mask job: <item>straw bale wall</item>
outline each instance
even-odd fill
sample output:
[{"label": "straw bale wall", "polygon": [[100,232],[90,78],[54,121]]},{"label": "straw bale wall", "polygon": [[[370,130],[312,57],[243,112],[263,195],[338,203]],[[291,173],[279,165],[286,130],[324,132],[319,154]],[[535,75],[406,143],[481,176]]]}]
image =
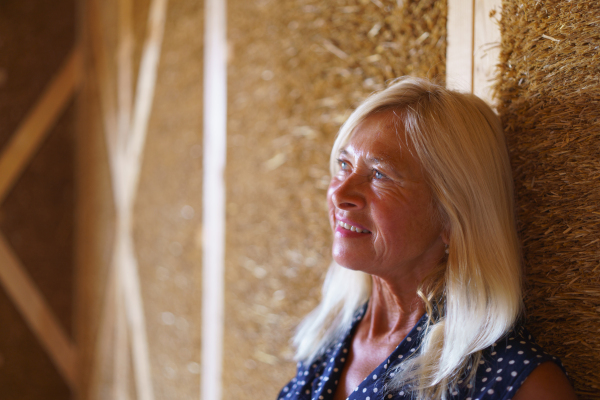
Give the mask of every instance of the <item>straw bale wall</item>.
[{"label": "straw bale wall", "polygon": [[503,1],[501,66],[498,87],[501,115],[505,124],[510,145],[517,193],[519,229],[523,245],[527,290],[526,299],[527,321],[539,341],[550,351],[561,357],[581,399],[600,399],[600,297],[600,137],[600,3],[590,0],[568,2],[556,1]]},{"label": "straw bale wall", "polygon": [[[76,118],[75,108],[72,101],[48,133],[46,138],[0,206],[0,230],[27,273],[31,278],[68,336],[73,336],[74,244],[74,133]],[[76,21],[75,2],[71,0],[60,0],[49,2],[23,1],[5,1],[0,4],[0,150],[4,149],[18,127],[24,120],[74,45]],[[38,399],[42,397],[60,400],[70,398],[70,390],[37,338],[28,326],[4,288],[0,285],[0,385],[3,399]]]},{"label": "straw bale wall", "polygon": [[195,0],[169,0],[153,110],[150,120],[136,207],[134,232],[145,310],[155,396],[156,399],[197,399],[200,385],[201,269],[202,160],[203,32],[203,2]]},{"label": "straw bale wall", "polygon": [[295,366],[289,340],[296,325],[318,302],[323,275],[330,261],[330,231],[325,203],[326,189],[329,181],[328,162],[330,149],[337,130],[351,109],[370,92],[382,87],[385,81],[400,75],[411,74],[443,81],[445,73],[445,50],[446,3],[442,1],[329,1],[255,1],[229,0],[227,21],[230,57],[228,69],[228,146],[226,179],[227,189],[226,315],[224,341],[224,398],[247,399],[274,399],[283,384],[293,376]]},{"label": "straw bale wall", "polygon": [[[154,394],[156,399],[197,399],[200,385],[200,314],[201,230],[202,125],[203,3],[195,0],[169,0],[152,112],[149,123],[134,213],[133,233],[143,300]],[[102,320],[103,311],[110,302],[107,292],[107,278],[114,245],[115,213],[104,133],[102,108],[100,101],[96,60],[90,51],[86,82],[83,121],[84,130],[88,133],[80,138],[78,145],[80,211],[78,233],[79,250],[78,263],[80,267],[79,296],[83,304],[78,315],[78,322],[83,364],[83,394],[89,399],[113,399],[114,333],[109,331],[109,345],[104,353],[98,353],[103,323],[115,324]],[[102,36],[112,62],[110,73],[116,77],[118,36],[117,23],[117,0],[98,2]],[[147,27],[150,0],[134,0],[132,7],[132,26],[134,38],[133,59],[134,83],[137,78]],[[133,369],[126,368],[130,398],[136,398]]]}]

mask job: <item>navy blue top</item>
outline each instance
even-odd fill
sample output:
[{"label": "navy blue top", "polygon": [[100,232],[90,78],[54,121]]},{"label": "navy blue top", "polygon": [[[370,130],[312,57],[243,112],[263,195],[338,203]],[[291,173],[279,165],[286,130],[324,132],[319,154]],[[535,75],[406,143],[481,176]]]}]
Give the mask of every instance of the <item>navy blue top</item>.
[{"label": "navy blue top", "polygon": [[[510,400],[532,371],[543,362],[552,361],[565,371],[559,359],[544,352],[534,341],[530,333],[522,326],[518,326],[485,351],[478,367],[474,385],[459,380],[457,390],[451,393],[451,399],[460,400]],[[351,347],[352,338],[358,324],[366,311],[366,304],[356,314],[351,325],[342,341],[330,347],[325,354],[309,365],[298,363],[297,374],[282,390],[279,395],[278,400],[332,400]],[[384,385],[393,376],[393,372],[387,373],[388,369],[397,365],[418,349],[428,317],[426,313],[385,361],[366,377],[362,383],[348,396],[347,400],[391,400],[410,399],[410,394],[408,390],[387,391]]]}]

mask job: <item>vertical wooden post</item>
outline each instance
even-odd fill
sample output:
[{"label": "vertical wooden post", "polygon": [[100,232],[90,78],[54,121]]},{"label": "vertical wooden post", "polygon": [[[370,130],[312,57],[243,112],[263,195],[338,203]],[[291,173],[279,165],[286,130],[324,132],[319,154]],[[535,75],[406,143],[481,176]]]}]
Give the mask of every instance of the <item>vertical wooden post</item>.
[{"label": "vertical wooden post", "polygon": [[222,395],[222,358],[224,314],[224,267],[225,245],[225,191],[224,174],[226,154],[226,114],[227,100],[226,51],[227,47],[226,36],[226,0],[205,0],[205,44],[204,85],[203,204],[203,239],[202,314],[202,357],[201,400],[220,400]]},{"label": "vertical wooden post", "polygon": [[[501,0],[448,0],[447,45],[447,73],[446,80],[448,88],[474,93],[492,106],[494,105],[491,87],[495,78],[496,66],[499,62],[500,44],[500,28],[497,21],[501,13]],[[495,11],[494,17],[489,15]]]},{"label": "vertical wooden post", "polygon": [[473,57],[474,35],[474,26],[473,22],[474,16],[475,0],[448,0],[447,37],[446,78],[446,84],[448,88],[468,92],[472,92],[473,88]]},{"label": "vertical wooden post", "polygon": [[[117,66],[117,120],[116,133],[118,150],[126,144],[129,132],[131,116],[133,85],[133,49],[134,45],[133,30],[133,0],[120,0],[117,5],[118,21]],[[126,296],[123,288],[121,274],[111,274],[116,289],[114,293],[115,321],[113,356],[113,396],[115,400],[128,400],[129,391],[130,353],[131,346],[128,340],[128,329],[126,309]],[[121,232],[120,226],[126,212],[124,206],[125,202],[123,198],[125,189],[123,187],[116,196],[119,200],[117,207],[117,233],[115,237],[116,244],[113,256],[113,265],[121,272],[124,261],[122,251],[124,236],[129,232]],[[113,154],[113,162],[125,162],[119,157]],[[113,174],[113,181],[125,183],[123,179],[119,179]],[[125,164],[114,168],[123,171]]]}]

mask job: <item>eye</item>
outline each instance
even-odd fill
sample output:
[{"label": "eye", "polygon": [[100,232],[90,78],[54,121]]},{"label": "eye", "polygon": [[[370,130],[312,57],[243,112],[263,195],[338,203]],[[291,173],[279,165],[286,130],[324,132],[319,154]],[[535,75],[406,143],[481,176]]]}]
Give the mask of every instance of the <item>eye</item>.
[{"label": "eye", "polygon": [[373,175],[375,179],[381,179],[385,178],[385,175],[378,171],[379,170],[374,170],[373,169],[374,173]]},{"label": "eye", "polygon": [[345,161],[341,159],[338,159],[338,164],[340,168],[340,170],[347,171],[351,168],[350,167],[349,164]]}]

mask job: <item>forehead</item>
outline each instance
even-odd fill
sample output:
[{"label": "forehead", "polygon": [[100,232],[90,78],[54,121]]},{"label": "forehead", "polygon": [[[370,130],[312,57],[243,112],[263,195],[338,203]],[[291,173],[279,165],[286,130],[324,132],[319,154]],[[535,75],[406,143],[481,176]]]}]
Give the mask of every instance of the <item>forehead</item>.
[{"label": "forehead", "polygon": [[416,166],[418,162],[413,155],[414,155],[413,147],[407,139],[403,124],[399,117],[392,110],[373,114],[364,119],[353,131],[346,145],[341,148],[341,152],[389,163],[398,164],[413,164]]}]

